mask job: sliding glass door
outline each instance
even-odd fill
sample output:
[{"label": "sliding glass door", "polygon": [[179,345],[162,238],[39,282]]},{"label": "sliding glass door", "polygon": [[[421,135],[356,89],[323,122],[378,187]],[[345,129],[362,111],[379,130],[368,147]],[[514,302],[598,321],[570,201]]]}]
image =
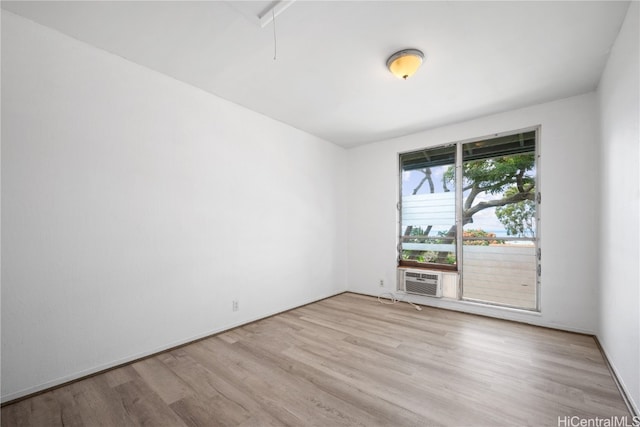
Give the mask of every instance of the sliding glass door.
[{"label": "sliding glass door", "polygon": [[535,131],[463,144],[462,149],[462,269],[462,299],[478,301],[527,309],[537,309],[537,257],[536,170]]}]

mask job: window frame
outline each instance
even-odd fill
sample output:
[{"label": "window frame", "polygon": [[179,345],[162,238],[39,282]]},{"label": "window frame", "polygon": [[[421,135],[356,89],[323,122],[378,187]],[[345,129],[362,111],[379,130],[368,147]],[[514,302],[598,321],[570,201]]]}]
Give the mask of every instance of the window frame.
[{"label": "window frame", "polygon": [[[397,217],[397,267],[448,272],[455,272],[461,276],[458,282],[458,300],[494,306],[501,306],[527,311],[540,312],[541,288],[541,229],[540,225],[541,211],[540,143],[541,131],[541,125],[535,125],[529,127],[451,142],[406,151],[398,152],[398,188]],[[464,286],[462,278],[464,272],[463,249],[463,190],[463,165],[464,161],[463,148],[466,144],[515,135],[534,131],[535,146],[533,151],[536,171],[535,186],[535,201],[536,209],[535,216],[536,234],[534,240],[536,259],[536,273],[535,308],[525,308],[480,301],[464,298]],[[402,259],[403,227],[402,223],[403,159],[405,155],[422,151],[443,149],[455,145],[455,223],[457,231],[455,244],[456,258],[456,265],[428,263]]]}]

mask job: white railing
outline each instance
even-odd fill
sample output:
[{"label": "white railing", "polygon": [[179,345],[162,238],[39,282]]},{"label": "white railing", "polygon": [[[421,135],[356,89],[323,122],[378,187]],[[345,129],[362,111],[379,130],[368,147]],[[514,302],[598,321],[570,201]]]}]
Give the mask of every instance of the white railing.
[{"label": "white railing", "polygon": [[463,281],[464,297],[472,299],[531,309],[536,308],[536,261],[535,246],[506,245],[474,246],[467,245],[463,247]]}]

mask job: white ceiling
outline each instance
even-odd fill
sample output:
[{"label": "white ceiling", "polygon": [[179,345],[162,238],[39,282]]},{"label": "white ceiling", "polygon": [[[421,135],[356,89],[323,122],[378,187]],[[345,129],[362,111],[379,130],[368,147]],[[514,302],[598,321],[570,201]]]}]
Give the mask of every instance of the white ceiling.
[{"label": "white ceiling", "polygon": [[[165,2],[140,1],[90,2],[1,2],[3,8],[108,51],[340,145],[350,147],[497,112],[595,90],[629,3],[612,1],[464,2],[408,1],[299,1],[276,17],[277,57],[275,61],[273,25],[261,29],[257,18],[273,1]],[[423,67],[408,81],[397,80],[385,68],[386,57],[403,48],[420,48],[427,55]]]}]

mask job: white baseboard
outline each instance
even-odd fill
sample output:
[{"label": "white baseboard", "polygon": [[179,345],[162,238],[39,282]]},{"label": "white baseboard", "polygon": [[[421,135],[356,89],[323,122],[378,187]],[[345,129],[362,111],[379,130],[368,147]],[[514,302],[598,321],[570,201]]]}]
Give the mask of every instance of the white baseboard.
[{"label": "white baseboard", "polygon": [[[553,329],[555,329],[587,335],[595,335],[594,331],[569,326],[560,324],[546,322],[542,317],[541,313],[533,311],[497,306],[492,306],[485,304],[475,302],[455,300],[444,298],[436,298],[407,294],[406,301],[421,305],[466,313],[522,323]],[[379,295],[367,292],[353,291],[346,291],[374,297]]]},{"label": "white baseboard", "polygon": [[600,339],[595,334],[594,336],[596,342],[611,373],[623,399],[629,411],[633,417],[640,417],[640,414],[638,402],[635,402],[630,394],[626,385],[622,377],[609,356]]}]

